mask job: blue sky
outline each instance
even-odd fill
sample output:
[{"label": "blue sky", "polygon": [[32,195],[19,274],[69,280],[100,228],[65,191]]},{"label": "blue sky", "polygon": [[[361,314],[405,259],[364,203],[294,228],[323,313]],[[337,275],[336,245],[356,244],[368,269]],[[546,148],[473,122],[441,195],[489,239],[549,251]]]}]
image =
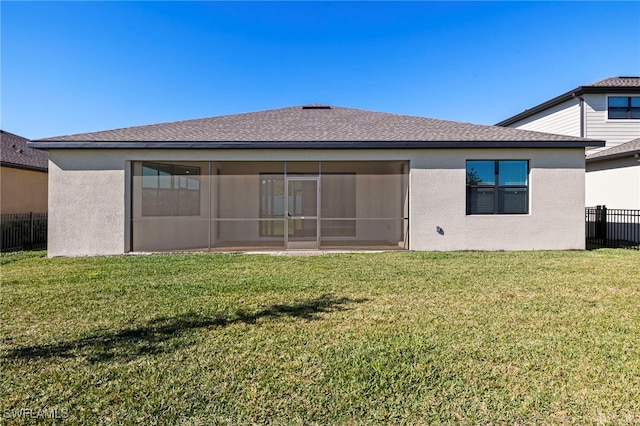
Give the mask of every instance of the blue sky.
[{"label": "blue sky", "polygon": [[315,103],[492,125],[499,121],[578,86],[613,76],[640,75],[640,2],[531,2],[276,2],[66,2],[1,1],[1,128],[32,139],[45,137]]}]

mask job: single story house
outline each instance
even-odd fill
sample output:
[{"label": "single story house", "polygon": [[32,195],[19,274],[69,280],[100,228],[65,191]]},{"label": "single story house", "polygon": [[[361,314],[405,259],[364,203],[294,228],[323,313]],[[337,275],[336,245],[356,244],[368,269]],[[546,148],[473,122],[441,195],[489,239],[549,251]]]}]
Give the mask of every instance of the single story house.
[{"label": "single story house", "polygon": [[50,151],[48,256],[109,255],[137,252],[184,250],[218,251],[327,249],[484,250],[584,249],[585,245],[584,209],[585,147],[603,146],[605,141],[323,105],[306,105],[279,109],[49,138],[31,142],[30,146]]},{"label": "single story house", "polygon": [[47,194],[48,182],[47,174],[48,168],[48,152],[27,147],[27,139],[0,129],[0,214],[46,213],[48,204]]},{"label": "single story house", "polygon": [[605,205],[609,208],[616,209],[633,209],[640,210],[640,137],[633,140],[587,156],[586,161],[586,202],[587,206]]}]

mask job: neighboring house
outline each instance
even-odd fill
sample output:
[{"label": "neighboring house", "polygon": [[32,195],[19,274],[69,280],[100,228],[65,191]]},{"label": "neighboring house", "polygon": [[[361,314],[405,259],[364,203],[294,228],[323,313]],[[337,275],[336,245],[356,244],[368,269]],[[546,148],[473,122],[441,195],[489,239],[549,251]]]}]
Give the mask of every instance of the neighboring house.
[{"label": "neighboring house", "polygon": [[[576,88],[500,122],[497,126],[553,133],[602,140],[606,140],[606,147],[610,148],[640,137],[640,77],[614,77]],[[604,148],[586,152],[590,155]]]},{"label": "neighboring house", "polygon": [[584,148],[603,146],[605,142],[573,137],[329,106],[311,105],[49,138],[30,142],[30,146],[50,151],[48,256],[102,255],[135,252],[175,250],[340,249],[493,250],[584,249]]},{"label": "neighboring house", "polygon": [[610,209],[640,209],[640,137],[629,142],[586,156],[586,185],[587,189],[586,196],[586,206],[606,205]]},{"label": "neighboring house", "polygon": [[11,133],[0,130],[0,213],[4,214],[27,213],[31,212],[38,213],[47,212],[47,188],[48,152],[28,147],[26,139]]}]

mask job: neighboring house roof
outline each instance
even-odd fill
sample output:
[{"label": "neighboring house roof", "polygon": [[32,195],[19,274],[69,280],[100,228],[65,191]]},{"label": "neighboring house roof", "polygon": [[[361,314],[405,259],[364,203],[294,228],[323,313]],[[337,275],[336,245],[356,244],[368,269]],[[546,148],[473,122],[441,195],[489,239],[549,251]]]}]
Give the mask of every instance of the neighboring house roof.
[{"label": "neighboring house roof", "polygon": [[30,146],[41,148],[254,148],[403,148],[430,147],[498,147],[503,146],[534,147],[604,146],[604,141],[595,141],[582,138],[498,127],[346,108],[317,105],[306,105],[256,112],[150,125],[48,138],[30,142]]},{"label": "neighboring house roof", "polygon": [[631,141],[606,149],[593,154],[586,157],[586,162],[595,162],[630,156],[640,154],[640,137]]},{"label": "neighboring house roof", "polygon": [[616,77],[604,79],[584,86],[580,86],[552,99],[519,113],[496,124],[496,126],[508,126],[571,99],[590,93],[640,93],[640,77],[634,76],[630,77]]},{"label": "neighboring house roof", "polygon": [[42,171],[48,171],[48,152],[32,148],[27,146],[28,141],[27,139],[5,131],[0,129],[0,164],[4,166],[19,168]]},{"label": "neighboring house roof", "polygon": [[628,77],[616,77],[604,79],[593,83],[587,86],[583,86],[586,88],[607,87],[628,88],[640,88],[640,76],[630,76]]}]

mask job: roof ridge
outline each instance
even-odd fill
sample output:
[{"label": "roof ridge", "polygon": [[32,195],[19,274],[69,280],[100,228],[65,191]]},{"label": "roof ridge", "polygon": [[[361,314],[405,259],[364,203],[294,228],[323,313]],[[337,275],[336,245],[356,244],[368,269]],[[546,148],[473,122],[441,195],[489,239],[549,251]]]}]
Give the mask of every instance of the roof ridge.
[{"label": "roof ridge", "polygon": [[[155,123],[119,127],[112,129],[108,129],[62,135],[37,139],[38,141],[55,140],[59,140],[59,138],[67,138],[90,134],[94,134],[142,128],[155,126],[172,125],[189,122],[193,122],[212,119],[252,114],[264,112],[276,111],[295,108],[301,108],[306,105],[296,105],[298,106],[283,107],[253,111],[234,113],[230,113],[219,115],[170,121],[163,121]],[[334,108],[341,108],[339,107],[331,107]]]}]

